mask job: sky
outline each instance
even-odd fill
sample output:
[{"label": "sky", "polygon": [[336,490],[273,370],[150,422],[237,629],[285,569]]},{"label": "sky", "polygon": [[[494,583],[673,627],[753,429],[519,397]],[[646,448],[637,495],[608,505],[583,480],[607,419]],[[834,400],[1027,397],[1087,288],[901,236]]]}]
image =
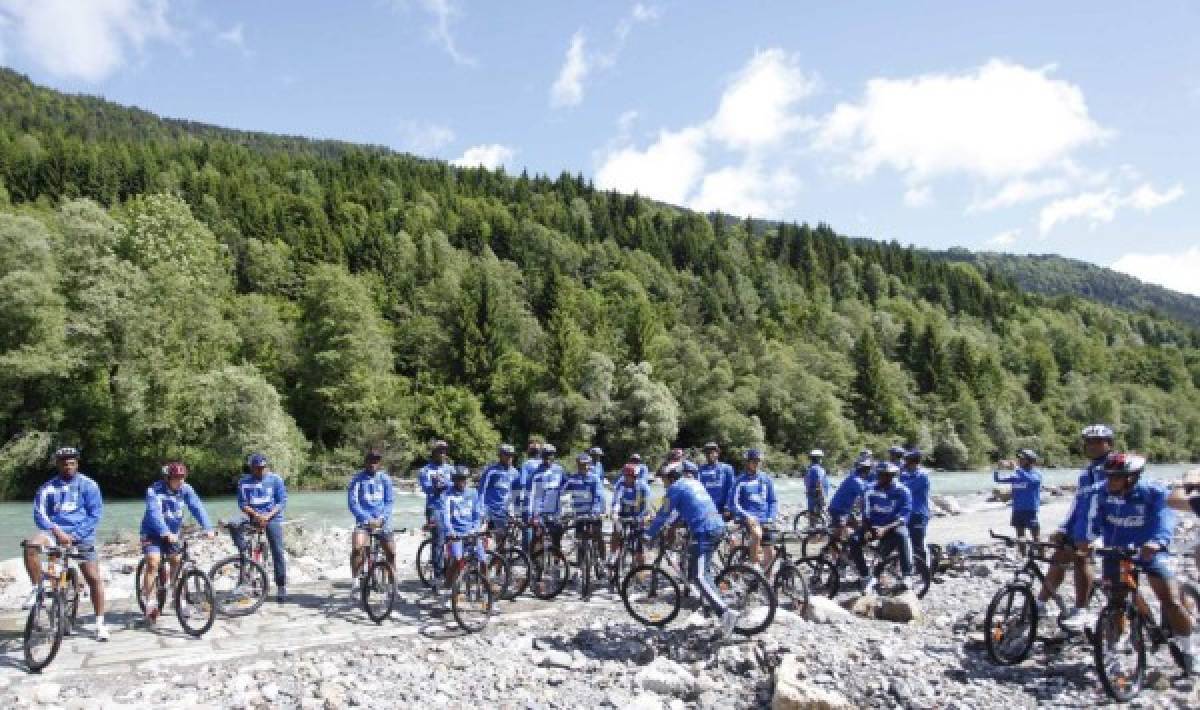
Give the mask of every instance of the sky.
[{"label": "sky", "polygon": [[838,232],[930,247],[1060,254],[1108,266],[1184,292],[1200,291],[1200,1],[909,2],[901,3],[642,0],[638,2],[410,0],[257,0],[0,0],[0,62],[58,90],[94,94],[161,114],[238,128],[371,143],[454,162],[546,174],[583,173],[596,184],[706,211],[832,225]]}]

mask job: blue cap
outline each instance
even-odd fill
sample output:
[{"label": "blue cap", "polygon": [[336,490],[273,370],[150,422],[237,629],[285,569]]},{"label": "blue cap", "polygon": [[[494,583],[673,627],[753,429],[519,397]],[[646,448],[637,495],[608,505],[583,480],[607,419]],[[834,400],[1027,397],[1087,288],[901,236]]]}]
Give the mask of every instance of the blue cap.
[{"label": "blue cap", "polygon": [[904,453],[904,461],[913,460],[920,460],[923,454],[920,449],[915,447],[908,450]]},{"label": "blue cap", "polygon": [[257,453],[256,453],[249,456],[247,462],[248,466],[252,468],[263,467],[267,466],[269,462],[267,456]]},{"label": "blue cap", "polygon": [[902,456],[906,453],[906,449],[904,447],[897,445],[893,445],[888,450],[888,454],[896,456]]},{"label": "blue cap", "polygon": [[745,458],[747,461],[752,460],[762,460],[762,452],[758,449],[750,448],[745,453]]},{"label": "blue cap", "polygon": [[855,464],[856,468],[870,469],[874,464],[872,457],[868,455],[869,456],[861,456],[856,459]]},{"label": "blue cap", "polygon": [[895,464],[891,462],[880,462],[875,466],[875,471],[877,474],[886,473],[893,475],[899,474],[899,467]]}]

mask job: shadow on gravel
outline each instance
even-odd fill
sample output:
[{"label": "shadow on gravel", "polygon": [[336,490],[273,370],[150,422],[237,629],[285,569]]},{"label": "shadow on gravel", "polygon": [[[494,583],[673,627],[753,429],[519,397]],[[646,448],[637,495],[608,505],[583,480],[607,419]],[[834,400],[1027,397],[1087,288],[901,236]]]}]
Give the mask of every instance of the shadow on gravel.
[{"label": "shadow on gravel", "polygon": [[760,665],[774,666],[766,656],[762,643],[752,638],[737,636],[727,639],[719,639],[719,633],[713,628],[681,625],[676,628],[657,629],[630,622],[620,622],[607,625],[604,630],[582,629],[570,637],[556,636],[537,637],[536,647],[543,650],[559,650],[567,652],[577,649],[590,659],[601,661],[632,661],[638,665],[647,665],[657,657],[664,657],[681,664],[710,660],[724,648],[739,647],[744,651],[752,651]]}]

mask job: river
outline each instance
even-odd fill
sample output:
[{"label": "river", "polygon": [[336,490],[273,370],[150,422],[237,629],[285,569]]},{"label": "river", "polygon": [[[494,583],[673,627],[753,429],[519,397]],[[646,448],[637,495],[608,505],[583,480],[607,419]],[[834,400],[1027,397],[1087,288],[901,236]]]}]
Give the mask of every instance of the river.
[{"label": "river", "polygon": [[[341,492],[295,492],[289,496],[287,518],[325,525],[348,526],[350,521],[345,494]],[[18,555],[19,542],[33,531],[31,502],[6,502],[0,504],[0,559]],[[962,496],[988,491],[993,485],[990,470],[961,472],[937,472],[932,474],[933,493]],[[144,509],[144,502],[138,499],[107,500],[100,529],[101,540],[105,540],[122,530],[137,532]],[[423,496],[415,493],[398,493],[395,505],[396,526],[419,526],[423,513]],[[206,500],[207,511],[213,519],[234,519],[238,514],[234,497],[217,497]],[[799,504],[803,499],[803,485],[799,479],[778,479],[775,485],[781,503]],[[1058,485],[1075,482],[1078,469],[1047,469],[1043,471],[1045,485]],[[1152,466],[1152,476],[1166,480],[1178,479],[1190,465],[1184,464]]]}]

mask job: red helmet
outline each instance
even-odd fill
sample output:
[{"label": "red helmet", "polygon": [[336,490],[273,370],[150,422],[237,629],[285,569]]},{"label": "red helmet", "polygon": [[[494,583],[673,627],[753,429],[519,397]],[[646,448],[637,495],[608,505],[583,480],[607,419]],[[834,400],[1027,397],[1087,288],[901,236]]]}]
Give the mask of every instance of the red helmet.
[{"label": "red helmet", "polygon": [[162,467],[162,475],[165,477],[176,477],[185,478],[188,474],[188,469],[184,463],[177,461],[173,461]]},{"label": "red helmet", "polygon": [[631,463],[626,463],[622,468],[622,476],[636,476],[638,472],[638,469],[636,465]]},{"label": "red helmet", "polygon": [[1143,474],[1146,464],[1145,457],[1134,453],[1114,452],[1109,454],[1104,464],[1104,470],[1108,476],[1137,476]]}]

